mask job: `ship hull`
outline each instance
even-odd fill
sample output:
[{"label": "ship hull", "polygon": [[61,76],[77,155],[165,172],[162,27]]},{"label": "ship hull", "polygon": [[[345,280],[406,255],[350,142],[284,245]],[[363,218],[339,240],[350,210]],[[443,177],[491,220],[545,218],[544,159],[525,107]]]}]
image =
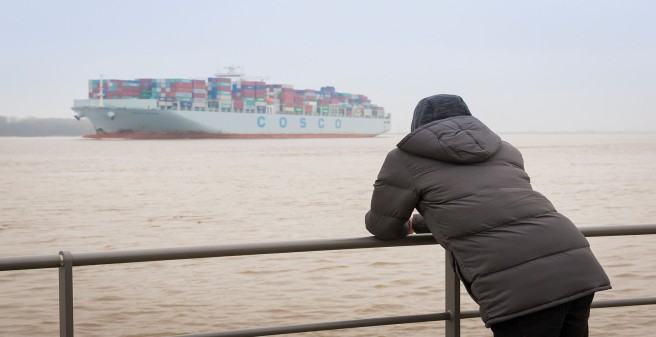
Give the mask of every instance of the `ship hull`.
[{"label": "ship hull", "polygon": [[84,136],[87,138],[173,139],[224,138],[242,139],[263,138],[335,138],[372,137],[389,130],[389,119],[281,114],[269,114],[230,112],[177,110],[167,110],[132,108],[100,107],[77,107],[73,108],[79,117],[87,117],[96,129],[96,134]]}]

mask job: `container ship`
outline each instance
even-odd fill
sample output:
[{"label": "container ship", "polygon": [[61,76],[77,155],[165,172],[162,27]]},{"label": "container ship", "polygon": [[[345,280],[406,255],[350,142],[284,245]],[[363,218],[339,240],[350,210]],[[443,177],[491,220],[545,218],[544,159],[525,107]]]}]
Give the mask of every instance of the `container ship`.
[{"label": "container ship", "polygon": [[73,101],[77,119],[89,118],[97,133],[83,137],[90,138],[174,139],[203,138],[318,138],[341,137],[372,137],[390,130],[390,117],[383,108],[374,104],[365,95],[337,92],[333,86],[325,86],[317,90],[296,90],[292,85],[278,84],[268,84],[263,81],[250,81],[241,73],[232,68],[225,72],[206,79],[139,79],[129,80],[107,79],[90,80],[88,98]]}]

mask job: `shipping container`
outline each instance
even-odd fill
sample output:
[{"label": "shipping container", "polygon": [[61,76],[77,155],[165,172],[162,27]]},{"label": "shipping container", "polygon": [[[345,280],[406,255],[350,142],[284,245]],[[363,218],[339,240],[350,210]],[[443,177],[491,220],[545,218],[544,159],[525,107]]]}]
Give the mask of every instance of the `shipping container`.
[{"label": "shipping container", "polygon": [[253,90],[242,90],[241,92],[241,96],[244,97],[255,98],[255,91]]},{"label": "shipping container", "polygon": [[232,78],[220,77],[209,77],[205,80],[172,78],[164,79],[145,78],[130,80],[111,79],[105,80],[88,80],[88,98],[96,99],[100,96],[110,99],[125,99],[129,98],[166,100],[170,103],[178,101],[180,107],[187,107],[193,101],[193,108],[205,108],[209,98],[214,108],[221,107],[222,111],[229,111],[233,105],[235,109],[241,110],[246,106],[248,111],[262,111],[263,107],[270,106],[273,111],[282,111],[286,113],[299,113],[312,114],[317,113],[344,116],[384,116],[384,109],[373,104],[366,95],[337,92],[333,86],[324,86],[319,90],[309,89],[295,90],[292,85],[280,84],[268,84],[262,81],[255,81],[237,80],[233,83]]},{"label": "shipping container", "polygon": [[140,97],[145,99],[147,98],[151,98],[152,94],[151,90],[142,90],[141,93]]}]

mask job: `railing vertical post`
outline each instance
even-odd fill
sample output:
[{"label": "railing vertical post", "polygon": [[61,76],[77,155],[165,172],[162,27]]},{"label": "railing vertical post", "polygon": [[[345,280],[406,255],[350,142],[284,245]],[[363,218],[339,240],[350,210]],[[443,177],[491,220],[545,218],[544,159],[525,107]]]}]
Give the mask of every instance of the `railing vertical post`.
[{"label": "railing vertical post", "polygon": [[60,337],[74,337],[73,318],[73,277],[72,270],[73,258],[71,253],[67,251],[61,251],[59,254],[61,262],[59,269],[59,305],[60,327]]},{"label": "railing vertical post", "polygon": [[454,270],[451,252],[445,249],[445,296],[446,312],[450,314],[450,319],[446,321],[445,330],[445,337],[460,337],[460,281],[458,276]]}]

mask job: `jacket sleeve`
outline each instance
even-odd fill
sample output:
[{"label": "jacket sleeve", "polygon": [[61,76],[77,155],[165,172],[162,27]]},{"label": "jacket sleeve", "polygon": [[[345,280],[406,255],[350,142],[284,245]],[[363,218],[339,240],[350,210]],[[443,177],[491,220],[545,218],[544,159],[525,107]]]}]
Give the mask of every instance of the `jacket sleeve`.
[{"label": "jacket sleeve", "polygon": [[420,214],[413,214],[413,229],[415,233],[431,233],[425,221],[424,217]]},{"label": "jacket sleeve", "polygon": [[415,189],[413,179],[404,163],[400,159],[396,150],[390,152],[384,162],[374,186],[374,190],[371,202],[371,208],[367,213],[365,217],[365,222],[367,230],[379,239],[387,240],[403,238],[409,233],[409,226],[407,222],[419,199],[419,196]]}]

